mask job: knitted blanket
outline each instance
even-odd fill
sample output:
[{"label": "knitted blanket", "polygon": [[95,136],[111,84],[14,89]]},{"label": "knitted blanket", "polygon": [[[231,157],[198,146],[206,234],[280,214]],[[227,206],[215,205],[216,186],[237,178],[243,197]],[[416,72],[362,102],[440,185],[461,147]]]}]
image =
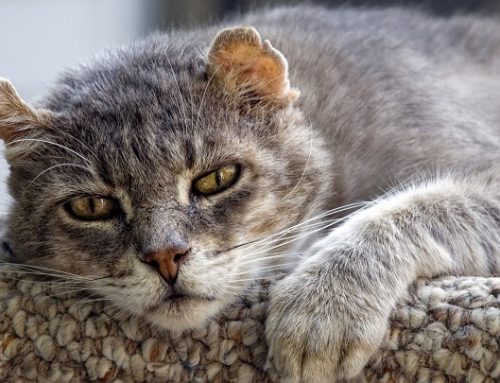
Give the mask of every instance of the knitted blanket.
[{"label": "knitted blanket", "polygon": [[[263,334],[270,281],[256,284],[244,298],[202,329],[183,333],[163,332],[150,326],[139,318],[123,315],[104,303],[62,291],[50,283],[35,283],[29,280],[15,279],[0,279],[0,382],[7,382],[239,382],[271,382],[275,377],[272,366],[266,366],[266,346]],[[395,309],[383,344],[364,371],[364,379],[369,382],[500,382],[500,278],[448,278],[418,281]]]}]

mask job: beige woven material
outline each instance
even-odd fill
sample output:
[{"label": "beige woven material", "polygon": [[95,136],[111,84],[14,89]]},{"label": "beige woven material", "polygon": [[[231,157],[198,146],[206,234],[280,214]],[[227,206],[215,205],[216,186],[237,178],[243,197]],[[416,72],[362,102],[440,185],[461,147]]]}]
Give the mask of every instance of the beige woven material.
[{"label": "beige woven material", "polygon": [[[266,382],[275,378],[272,369],[265,370],[266,350],[263,334],[268,284],[259,285],[248,294],[246,299],[225,312],[223,316],[203,329],[185,334],[163,333],[153,330],[139,319],[119,316],[115,309],[106,308],[102,301],[93,302],[67,294],[45,284],[4,279],[0,287],[0,382],[7,382],[208,382]],[[500,382],[500,278],[448,278],[433,281],[420,280],[409,295],[395,310],[391,319],[391,327],[380,350],[364,371],[367,382]]]}]

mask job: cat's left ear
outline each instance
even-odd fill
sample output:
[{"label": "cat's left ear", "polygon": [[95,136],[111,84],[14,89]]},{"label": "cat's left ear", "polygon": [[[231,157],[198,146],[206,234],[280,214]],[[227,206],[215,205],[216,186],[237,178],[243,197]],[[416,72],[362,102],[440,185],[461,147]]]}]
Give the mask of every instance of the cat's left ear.
[{"label": "cat's left ear", "polygon": [[31,130],[46,127],[50,116],[50,112],[43,110],[37,110],[32,107],[22,100],[10,81],[0,78],[0,139],[6,142],[10,142],[21,136],[25,135]]},{"label": "cat's left ear", "polygon": [[213,42],[208,52],[207,74],[217,80],[231,94],[245,99],[246,97],[275,106],[285,106],[296,100],[299,94],[297,90],[291,88],[288,77],[288,64],[284,56],[270,44],[268,40],[262,41],[260,34],[252,27],[235,27],[220,31]]}]

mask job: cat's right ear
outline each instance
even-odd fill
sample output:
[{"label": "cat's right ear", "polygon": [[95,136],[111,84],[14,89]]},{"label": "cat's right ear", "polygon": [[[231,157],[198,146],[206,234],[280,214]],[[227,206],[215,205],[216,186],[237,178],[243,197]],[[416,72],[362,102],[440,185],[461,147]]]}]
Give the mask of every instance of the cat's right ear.
[{"label": "cat's right ear", "polygon": [[8,143],[12,142],[19,138],[28,135],[33,130],[44,129],[47,125],[51,114],[45,110],[37,110],[32,107],[22,100],[10,81],[0,78],[0,139]]}]

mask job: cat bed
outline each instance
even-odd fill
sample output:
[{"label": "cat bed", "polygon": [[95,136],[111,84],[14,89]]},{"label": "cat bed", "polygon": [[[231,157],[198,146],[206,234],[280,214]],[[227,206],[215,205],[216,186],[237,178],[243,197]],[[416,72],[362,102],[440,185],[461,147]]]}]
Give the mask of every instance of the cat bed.
[{"label": "cat bed", "polygon": [[[93,300],[62,291],[51,283],[37,283],[9,274],[10,278],[2,277],[0,284],[0,382],[223,382],[270,382],[277,378],[272,366],[266,366],[266,347],[263,332],[270,281],[260,283],[251,288],[246,297],[202,329],[184,333],[163,332],[150,326],[139,318],[129,317],[108,306],[101,300]],[[500,278],[448,278],[418,281],[393,312],[390,326],[380,350],[372,359],[363,372],[367,382],[500,382]]]}]

